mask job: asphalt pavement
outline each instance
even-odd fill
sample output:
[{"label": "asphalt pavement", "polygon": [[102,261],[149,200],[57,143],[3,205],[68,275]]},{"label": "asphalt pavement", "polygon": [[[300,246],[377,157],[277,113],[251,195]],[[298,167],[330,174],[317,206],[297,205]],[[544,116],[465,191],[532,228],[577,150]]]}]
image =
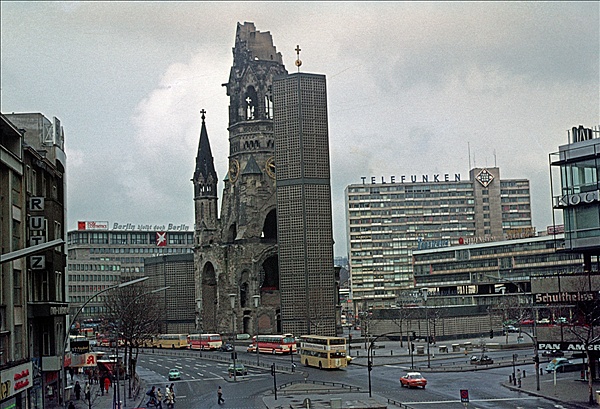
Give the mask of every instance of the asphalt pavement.
[{"label": "asphalt pavement", "polygon": [[[325,408],[358,408],[369,409],[392,408],[409,408],[382,396],[374,395],[370,398],[367,392],[348,385],[317,382],[302,382],[279,386],[276,400],[273,392],[267,393],[262,398],[266,409],[300,408],[305,407],[306,399],[310,400],[310,408],[316,409]],[[517,368],[522,368],[521,385],[509,378],[503,383],[504,387],[515,390],[516,393],[542,397],[553,401],[565,403],[580,408],[599,408],[597,403],[589,404],[589,389],[587,381],[580,380],[579,372],[558,375],[555,384],[553,374],[544,374],[539,377],[539,390],[531,361],[523,360],[517,363]],[[416,368],[423,373],[450,369],[441,366],[445,359],[478,353],[477,349],[473,352],[469,351],[465,354],[465,344],[469,347],[480,343],[482,338],[440,342],[431,346],[429,359],[431,368],[427,368],[427,355],[413,355],[412,360]],[[99,385],[92,385],[91,407],[98,409],[121,409],[146,408],[145,384],[142,378],[141,386],[136,396],[128,400],[128,381],[122,381],[120,392],[122,408],[116,405],[114,386],[109,387],[109,394],[100,394]],[[411,360],[406,348],[401,348],[398,341],[387,341],[376,343],[382,348],[375,350],[374,365],[403,364],[410,364]],[[517,342],[516,336],[512,335],[508,339],[498,336],[493,344],[487,340],[488,347],[520,351],[532,346]],[[354,358],[351,365],[367,365],[364,341],[355,339],[351,354]],[[83,399],[83,392],[81,400],[73,400],[76,409],[89,409],[89,402]],[[594,382],[591,395],[595,401],[600,390],[600,382]],[[466,365],[449,370],[464,371],[482,369]],[[72,383],[79,380],[83,389],[86,379],[81,375],[76,375]],[[529,352],[521,352],[520,356],[530,356],[531,349],[524,350]],[[446,346],[447,352],[440,352],[440,346]]]}]

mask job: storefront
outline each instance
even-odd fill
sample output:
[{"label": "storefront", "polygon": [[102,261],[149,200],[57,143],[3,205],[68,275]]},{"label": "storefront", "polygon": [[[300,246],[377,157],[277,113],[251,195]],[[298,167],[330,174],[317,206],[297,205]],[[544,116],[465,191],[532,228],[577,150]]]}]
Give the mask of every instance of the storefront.
[{"label": "storefront", "polygon": [[30,407],[28,400],[28,391],[33,385],[33,369],[31,361],[4,370],[0,372],[0,409],[29,409]]}]

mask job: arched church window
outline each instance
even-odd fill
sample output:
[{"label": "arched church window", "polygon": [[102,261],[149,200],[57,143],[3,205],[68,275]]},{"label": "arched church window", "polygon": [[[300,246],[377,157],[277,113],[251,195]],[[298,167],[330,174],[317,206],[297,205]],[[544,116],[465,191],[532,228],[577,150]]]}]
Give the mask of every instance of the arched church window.
[{"label": "arched church window", "polygon": [[244,100],[246,108],[246,120],[251,120],[257,118],[258,100],[256,92],[254,87],[250,86],[247,90]]}]

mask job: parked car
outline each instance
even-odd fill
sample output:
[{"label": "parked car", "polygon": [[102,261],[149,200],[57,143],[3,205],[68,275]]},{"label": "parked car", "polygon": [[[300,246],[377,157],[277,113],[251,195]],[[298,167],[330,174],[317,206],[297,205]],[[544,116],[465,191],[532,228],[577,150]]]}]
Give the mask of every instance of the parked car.
[{"label": "parked car", "polygon": [[563,357],[564,355],[564,353],[560,350],[547,350],[542,352],[542,356],[551,357]]},{"label": "parked car", "polygon": [[168,374],[168,378],[170,381],[173,380],[180,380],[181,378],[180,372],[178,369],[174,368],[175,369],[171,369]]},{"label": "parked car", "polygon": [[409,387],[407,388],[416,387],[422,387],[423,389],[426,387],[427,381],[419,372],[407,372],[404,376],[400,377],[400,383],[402,387]]},{"label": "parked car", "polygon": [[571,364],[571,362],[566,358],[562,357],[558,357],[553,359],[546,365],[545,370],[547,373],[551,373],[555,371],[560,372],[564,371],[565,367]]},{"label": "parked car", "polygon": [[518,333],[519,331],[520,330],[516,327],[512,325],[506,325],[504,328],[504,333]]},{"label": "parked car", "polygon": [[[247,371],[246,367],[242,364],[238,362],[237,362],[235,366],[235,374],[236,376],[247,375]],[[234,365],[230,364],[228,368],[228,372],[229,376],[233,376],[234,372]]]},{"label": "parked car", "polygon": [[493,359],[486,355],[476,356],[478,355],[472,355],[470,359],[470,364],[478,365],[482,365],[493,364]]},{"label": "parked car", "polygon": [[228,343],[225,343],[224,345],[223,343],[219,349],[219,350],[223,352],[232,352],[233,350],[233,345]]}]

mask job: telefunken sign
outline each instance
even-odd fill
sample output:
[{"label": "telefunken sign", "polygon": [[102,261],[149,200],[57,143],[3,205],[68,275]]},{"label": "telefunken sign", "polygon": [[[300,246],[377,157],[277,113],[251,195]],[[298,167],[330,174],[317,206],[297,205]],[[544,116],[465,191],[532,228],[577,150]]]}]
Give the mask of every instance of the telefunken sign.
[{"label": "telefunken sign", "polygon": [[[417,175],[402,175],[398,178],[393,175],[389,177],[389,183],[383,175],[381,177],[381,181],[379,182],[375,176],[370,176],[370,184],[377,184],[379,183],[383,184],[392,183],[390,184],[401,183],[431,183],[454,182],[461,182],[461,175],[458,173],[454,175],[453,181],[450,174],[443,174],[421,175],[420,177]],[[368,178],[363,176],[361,179],[363,184],[368,184],[367,181]]]}]

